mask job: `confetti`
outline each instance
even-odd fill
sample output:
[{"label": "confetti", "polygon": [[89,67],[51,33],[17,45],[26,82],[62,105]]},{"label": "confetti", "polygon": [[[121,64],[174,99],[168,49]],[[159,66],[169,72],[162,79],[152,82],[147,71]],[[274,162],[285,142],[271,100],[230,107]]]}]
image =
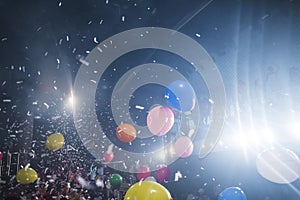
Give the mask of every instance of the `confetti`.
[{"label": "confetti", "polygon": [[94,37],[94,42],[98,44],[100,42],[98,42],[96,37]]},{"label": "confetti", "polygon": [[125,21],[125,17],[124,14],[121,18],[121,21],[124,22]]},{"label": "confetti", "polygon": [[5,103],[9,103],[13,101],[10,99],[3,99],[4,104]]},{"label": "confetti", "polygon": [[144,110],[144,107],[139,105],[136,105],[135,108],[142,110]]}]

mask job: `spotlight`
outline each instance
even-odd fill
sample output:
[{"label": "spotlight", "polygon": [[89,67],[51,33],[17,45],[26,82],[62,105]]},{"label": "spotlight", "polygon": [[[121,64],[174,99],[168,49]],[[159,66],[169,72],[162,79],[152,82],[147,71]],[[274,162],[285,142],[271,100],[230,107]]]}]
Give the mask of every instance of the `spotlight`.
[{"label": "spotlight", "polygon": [[243,148],[250,148],[255,147],[272,144],[275,142],[275,139],[271,130],[264,128],[256,128],[256,130],[248,131],[247,132],[244,130],[235,135],[235,142],[240,146]]},{"label": "spotlight", "polygon": [[295,122],[295,121],[291,123],[288,128],[290,133],[294,136],[298,138],[300,138],[300,124]]},{"label": "spotlight", "polygon": [[76,101],[75,102],[75,98],[72,91],[71,92],[68,98],[66,103],[68,107],[69,107],[73,109],[75,105]]}]

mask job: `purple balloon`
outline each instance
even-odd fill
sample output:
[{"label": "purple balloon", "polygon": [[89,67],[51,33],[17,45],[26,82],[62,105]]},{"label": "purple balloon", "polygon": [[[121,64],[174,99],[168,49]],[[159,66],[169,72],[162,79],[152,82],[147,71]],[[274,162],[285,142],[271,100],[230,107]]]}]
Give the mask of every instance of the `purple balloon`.
[{"label": "purple balloon", "polygon": [[170,169],[167,166],[163,165],[159,165],[156,170],[156,179],[161,182],[164,181],[165,181],[169,180],[171,173]]}]

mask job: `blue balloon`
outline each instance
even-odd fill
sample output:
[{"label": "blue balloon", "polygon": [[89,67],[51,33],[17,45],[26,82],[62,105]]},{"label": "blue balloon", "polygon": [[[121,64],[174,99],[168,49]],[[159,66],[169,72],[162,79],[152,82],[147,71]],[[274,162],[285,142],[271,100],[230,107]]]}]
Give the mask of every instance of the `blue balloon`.
[{"label": "blue balloon", "polygon": [[238,187],[231,187],[227,188],[220,193],[218,197],[218,200],[247,200],[245,193]]},{"label": "blue balloon", "polygon": [[166,88],[165,93],[165,99],[168,105],[171,107],[180,111],[184,111],[184,112],[192,110],[194,108],[196,100],[196,95],[194,90],[191,85],[187,82],[182,80],[178,80],[173,82]]}]

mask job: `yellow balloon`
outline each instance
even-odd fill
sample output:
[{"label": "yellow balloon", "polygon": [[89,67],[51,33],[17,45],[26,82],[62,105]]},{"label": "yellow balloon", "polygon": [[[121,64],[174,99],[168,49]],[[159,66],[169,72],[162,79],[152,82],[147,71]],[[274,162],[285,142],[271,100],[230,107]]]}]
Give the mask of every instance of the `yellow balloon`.
[{"label": "yellow balloon", "polygon": [[22,184],[29,184],[35,182],[37,180],[38,176],[37,172],[34,169],[30,168],[23,168],[19,170],[16,176],[17,181],[21,183]]},{"label": "yellow balloon", "polygon": [[60,149],[64,144],[64,136],[62,134],[58,133],[53,133],[55,134],[51,134],[47,139],[46,142],[46,146],[49,150],[54,151]]},{"label": "yellow balloon", "polygon": [[136,183],[129,188],[125,195],[125,196],[124,200],[172,200],[172,198],[169,192],[165,187],[160,184],[156,182],[150,181],[141,181],[137,183]]}]

